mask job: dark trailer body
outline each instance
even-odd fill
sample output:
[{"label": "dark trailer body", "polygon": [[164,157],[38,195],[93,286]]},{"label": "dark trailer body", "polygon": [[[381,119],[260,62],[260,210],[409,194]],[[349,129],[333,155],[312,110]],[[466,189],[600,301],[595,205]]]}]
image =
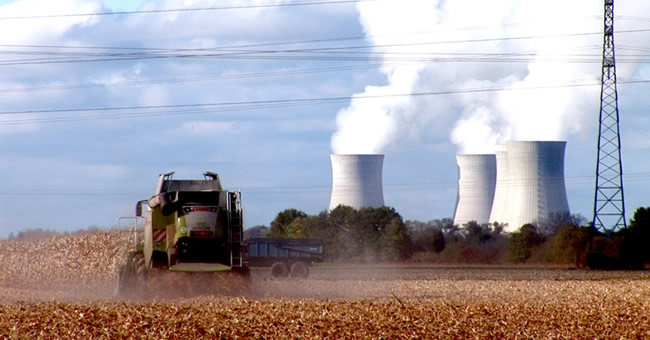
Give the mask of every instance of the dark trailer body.
[{"label": "dark trailer body", "polygon": [[247,260],[249,266],[271,267],[271,274],[276,277],[284,277],[290,274],[292,277],[306,277],[309,271],[309,267],[314,263],[323,261],[323,242],[319,239],[302,239],[280,238],[251,238],[246,242],[247,248]]}]

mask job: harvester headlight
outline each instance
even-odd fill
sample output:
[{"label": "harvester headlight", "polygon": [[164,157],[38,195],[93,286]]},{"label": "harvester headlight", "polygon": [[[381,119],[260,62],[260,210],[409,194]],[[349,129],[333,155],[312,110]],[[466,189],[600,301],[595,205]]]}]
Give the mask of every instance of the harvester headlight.
[{"label": "harvester headlight", "polygon": [[180,230],[181,233],[187,233],[187,228],[185,227],[181,227]]}]

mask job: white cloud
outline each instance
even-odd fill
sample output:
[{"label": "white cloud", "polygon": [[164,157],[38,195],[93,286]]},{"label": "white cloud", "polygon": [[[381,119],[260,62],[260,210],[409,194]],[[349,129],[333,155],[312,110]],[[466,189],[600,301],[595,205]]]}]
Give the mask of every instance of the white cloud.
[{"label": "white cloud", "polygon": [[150,85],[152,86],[147,86],[141,91],[139,103],[143,106],[158,106],[167,105],[172,102],[171,95],[165,87],[156,85]]},{"label": "white cloud", "polygon": [[90,163],[86,161],[79,161],[60,156],[44,157],[33,157],[14,155],[5,155],[0,158],[0,166],[4,175],[12,179],[12,183],[7,183],[3,186],[5,190],[9,188],[20,191],[41,190],[56,190],[60,191],[75,190],[82,188],[88,188],[88,183],[93,183],[91,187],[96,189],[110,187],[110,182],[117,180],[122,181],[128,178],[131,173],[127,166],[107,162],[97,163]]},{"label": "white cloud", "polygon": [[633,131],[626,135],[625,137],[624,147],[632,149],[642,150],[646,151],[650,150],[650,137],[646,133],[642,133],[637,131]]},{"label": "white cloud", "polygon": [[215,121],[188,121],[182,123],[182,125],[177,132],[179,136],[180,135],[187,135],[210,136],[216,136],[224,134],[232,133],[235,126],[235,122]]},{"label": "white cloud", "polygon": [[[38,44],[49,45],[56,44],[64,33],[73,27],[79,25],[91,25],[97,22],[97,18],[92,16],[69,16],[67,17],[60,17],[25,19],[14,19],[0,20],[0,41],[4,44]],[[55,1],[39,0],[22,0],[0,7],[0,17],[42,16],[62,14],[85,13],[91,13],[98,12],[101,8],[100,1],[78,0],[59,0]]]},{"label": "white cloud", "polygon": [[286,120],[278,122],[277,126],[279,130],[283,132],[296,133],[308,133],[315,132],[324,131],[328,132],[334,130],[334,124],[331,120],[315,119],[311,119],[299,120],[293,119],[291,120]]}]

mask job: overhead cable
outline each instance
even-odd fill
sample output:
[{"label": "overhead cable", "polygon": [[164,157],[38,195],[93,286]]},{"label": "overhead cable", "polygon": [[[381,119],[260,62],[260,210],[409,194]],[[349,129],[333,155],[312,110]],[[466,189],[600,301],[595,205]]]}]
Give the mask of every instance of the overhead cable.
[{"label": "overhead cable", "polygon": [[[333,97],[253,101],[161,105],[112,107],[65,108],[59,109],[26,110],[20,111],[2,111],[0,115],[50,114],[91,112],[91,114],[68,116],[60,116],[19,118],[0,120],[0,126],[46,123],[55,123],[94,120],[110,120],[166,116],[210,113],[265,109],[304,106],[321,105],[346,102],[350,101],[350,97]],[[353,100],[370,100],[382,98],[430,96],[485,92],[512,91],[519,91],[579,87],[600,86],[597,82],[585,83],[522,87],[521,88],[501,87],[465,89],[383,95],[364,95],[354,96]],[[650,83],[650,80],[632,80],[618,82],[624,84],[631,84]]]},{"label": "overhead cable", "polygon": [[99,12],[56,14],[36,15],[14,16],[0,17],[0,20],[35,19],[52,18],[84,17],[99,16],[115,16],[141,14],[179,13],[183,12],[216,11],[223,10],[258,9],[262,8],[291,7],[322,5],[333,5],[350,4],[362,2],[374,2],[377,0],[323,0],[321,1],[308,1],[285,3],[270,3],[250,5],[217,6],[211,7],[180,8],[168,9],[157,9],[145,10],[123,11]]}]

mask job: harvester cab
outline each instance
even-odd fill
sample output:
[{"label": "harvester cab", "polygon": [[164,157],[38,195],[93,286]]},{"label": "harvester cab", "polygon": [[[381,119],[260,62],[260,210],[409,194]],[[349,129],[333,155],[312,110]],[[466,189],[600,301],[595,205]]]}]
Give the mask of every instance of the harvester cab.
[{"label": "harvester cab", "polygon": [[139,201],[136,207],[136,216],[144,216],[144,234],[142,243],[130,253],[125,265],[119,271],[118,292],[128,290],[130,286],[138,286],[149,279],[150,273],[155,271],[188,272],[225,272],[248,276],[248,268],[244,262],[243,229],[243,218],[240,192],[232,192],[223,189],[219,177],[216,173],[206,172],[202,180],[177,180],[173,178],[174,172],[160,175],[154,196],[145,201]]}]

